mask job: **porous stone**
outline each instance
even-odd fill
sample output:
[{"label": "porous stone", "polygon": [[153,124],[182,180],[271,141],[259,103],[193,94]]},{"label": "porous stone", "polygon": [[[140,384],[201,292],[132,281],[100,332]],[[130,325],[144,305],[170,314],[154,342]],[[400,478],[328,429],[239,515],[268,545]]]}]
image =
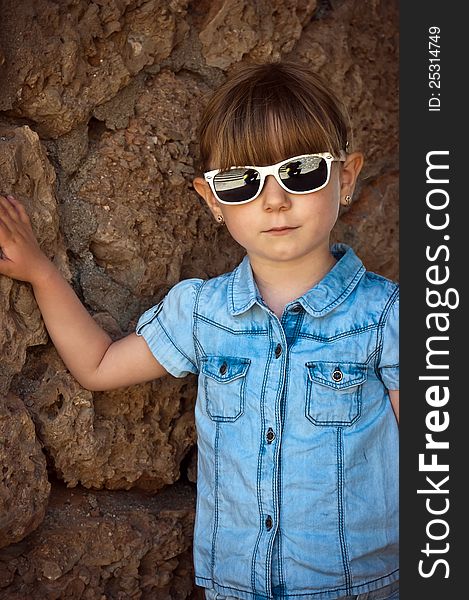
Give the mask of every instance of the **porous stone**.
[{"label": "porous stone", "polygon": [[34,425],[22,402],[11,394],[5,397],[0,395],[0,548],[18,542],[39,526],[44,517],[49,497],[50,487],[47,474],[46,461],[39,442],[36,437]]},{"label": "porous stone", "polygon": [[112,99],[143,68],[167,57],[178,39],[177,22],[183,22],[188,0],[149,0],[145,1],[117,0],[90,2],[86,0],[69,0],[58,2],[50,0],[3,0],[2,5],[2,29],[1,44],[4,55],[3,75],[10,85],[0,87],[0,109],[8,111],[9,116],[31,119],[41,136],[55,138],[68,132],[88,119],[94,108]]},{"label": "porous stone", "polygon": [[147,78],[135,98],[134,116],[130,117],[127,127],[116,131],[104,129],[69,185],[69,194],[64,203],[64,233],[67,238],[74,238],[75,221],[66,217],[77,203],[84,204],[96,226],[87,232],[88,240],[82,240],[80,276],[84,297],[89,307],[96,311],[108,311],[125,331],[129,322],[182,278],[190,276],[209,276],[234,267],[242,255],[242,251],[208,215],[191,186],[191,181],[197,173],[194,163],[194,151],[198,118],[210,89],[196,78],[186,74],[178,76],[165,70]]},{"label": "porous stone", "polygon": [[195,433],[193,415],[195,389],[193,376],[183,380],[170,378],[114,391],[93,394],[80,386],[69,373],[53,348],[34,350],[29,362],[13,383],[13,388],[22,398],[32,415],[40,437],[45,446],[52,470],[70,487],[80,484],[88,488],[127,489],[135,487],[153,492],[180,479],[180,463],[195,442]]},{"label": "porous stone", "polygon": [[363,186],[361,194],[356,203],[352,203],[351,207],[343,212],[340,220],[335,229],[333,239],[349,244],[363,261],[367,269],[385,276],[395,281],[399,280],[399,185],[397,173],[388,173]]},{"label": "porous stone", "polygon": [[194,515],[194,494],[191,486],[176,485],[154,497],[135,492],[91,492],[81,489],[70,490],[55,482],[53,487],[47,512],[41,526],[21,542],[0,550],[0,600],[56,600],[60,598],[73,598],[87,600],[111,598],[123,600],[133,598],[143,600],[182,600],[190,596],[194,580],[191,556],[191,544]]},{"label": "porous stone", "polygon": [[[48,159],[37,134],[27,126],[16,127],[0,125],[0,193],[14,195],[22,201],[30,217],[35,234],[42,249],[51,258],[66,277],[70,277],[65,249],[59,231],[59,222],[54,191],[55,173]],[[6,394],[13,375],[21,370],[26,361],[26,348],[47,342],[47,335],[30,284],[14,281],[0,274],[0,393]]]},{"label": "porous stone", "polygon": [[303,26],[313,17],[317,4],[317,0],[261,0],[257,2],[250,2],[246,0],[217,0],[203,3],[206,9],[205,18],[201,25],[199,36],[203,47],[203,54],[208,65],[225,69],[247,57],[253,61],[264,61],[268,59],[278,59],[293,48],[294,44],[300,37]]}]

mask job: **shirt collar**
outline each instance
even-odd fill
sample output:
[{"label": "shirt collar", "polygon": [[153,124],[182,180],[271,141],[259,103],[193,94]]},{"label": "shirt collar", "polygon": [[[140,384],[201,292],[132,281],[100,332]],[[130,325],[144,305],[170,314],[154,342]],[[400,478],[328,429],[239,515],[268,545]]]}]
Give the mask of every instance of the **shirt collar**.
[{"label": "shirt collar", "polygon": [[[323,316],[344,301],[356,286],[365,272],[365,268],[362,262],[348,245],[338,242],[331,247],[331,251],[337,261],[333,268],[312,288],[294,302],[300,303],[307,312],[316,317]],[[228,289],[228,306],[232,315],[239,315],[251,308],[254,303],[263,304],[253,275],[249,259],[246,255],[239,266],[231,273]]]}]

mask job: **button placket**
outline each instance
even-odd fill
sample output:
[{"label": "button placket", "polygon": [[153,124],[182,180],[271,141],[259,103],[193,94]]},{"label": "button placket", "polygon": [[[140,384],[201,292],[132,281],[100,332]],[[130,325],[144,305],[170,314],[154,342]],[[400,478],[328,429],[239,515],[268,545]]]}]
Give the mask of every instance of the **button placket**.
[{"label": "button placket", "polygon": [[[263,508],[261,515],[261,526],[264,534],[259,549],[259,567],[265,564],[265,560],[269,555],[269,549],[277,528],[279,488],[279,449],[281,442],[281,399],[284,393],[288,352],[288,345],[283,324],[277,316],[272,314],[272,327],[270,339],[269,366],[268,370],[269,380],[266,386],[268,393],[264,403],[263,426],[263,434],[260,451],[264,456],[261,462],[262,468],[260,490],[260,495]],[[266,582],[266,590],[270,593],[270,582]]]}]

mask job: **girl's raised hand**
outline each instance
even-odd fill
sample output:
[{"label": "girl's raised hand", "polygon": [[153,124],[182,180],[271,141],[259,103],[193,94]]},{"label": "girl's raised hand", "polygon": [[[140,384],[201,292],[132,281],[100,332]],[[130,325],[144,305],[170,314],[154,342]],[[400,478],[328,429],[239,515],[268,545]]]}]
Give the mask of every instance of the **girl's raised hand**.
[{"label": "girl's raised hand", "polygon": [[107,390],[152,380],[167,373],[163,366],[157,362],[144,339],[134,333],[114,342],[92,317],[82,304],[72,288],[54,265],[41,250],[33,232],[29,218],[22,204],[13,196],[0,196],[0,274],[31,283],[37,303],[52,341],[68,369],[83,387],[92,390]]},{"label": "girl's raised hand", "polygon": [[23,205],[11,195],[5,196],[0,195],[0,274],[16,279],[33,283],[35,279],[39,278],[47,266],[52,265],[40,248],[32,229],[30,220]]}]

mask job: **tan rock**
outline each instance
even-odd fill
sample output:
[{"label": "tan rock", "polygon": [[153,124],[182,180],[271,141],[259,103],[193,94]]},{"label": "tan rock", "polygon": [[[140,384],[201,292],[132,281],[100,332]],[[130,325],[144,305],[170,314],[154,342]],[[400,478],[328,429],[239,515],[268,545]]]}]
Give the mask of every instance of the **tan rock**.
[{"label": "tan rock", "polygon": [[[43,250],[55,263],[65,276],[70,277],[65,250],[59,232],[59,222],[54,191],[55,174],[41,145],[38,135],[27,126],[20,127],[0,127],[0,192],[4,194],[12,193],[23,202],[30,216],[37,239]],[[13,375],[20,371],[25,361],[27,348],[48,341],[39,311],[29,284],[17,282],[0,275],[0,364],[0,393],[6,393]]]},{"label": "tan rock", "polygon": [[335,229],[334,239],[350,244],[363,261],[367,269],[397,281],[399,277],[399,190],[397,173],[389,173],[363,186],[361,196],[345,211]]},{"label": "tan rock", "polygon": [[196,130],[199,114],[211,90],[192,76],[176,76],[166,70],[147,78],[145,85],[138,88],[135,101],[135,114],[124,129],[104,131],[70,183],[70,195],[64,205],[66,237],[73,239],[77,221],[67,218],[78,202],[84,206],[95,226],[87,232],[87,239],[81,241],[79,252],[84,260],[80,275],[85,301],[94,311],[108,311],[124,330],[128,330],[129,322],[182,278],[196,275],[207,276],[233,267],[243,254],[240,248],[211,218],[191,187],[192,180],[196,173],[193,154],[196,141]]},{"label": "tan rock", "polygon": [[5,0],[2,4],[2,27],[1,46],[5,56],[4,77],[9,83],[8,87],[0,87],[0,107],[14,117],[26,118],[36,123],[37,131],[44,137],[57,137],[67,132],[88,119],[94,108],[110,100],[144,67],[160,61],[169,55],[178,38],[176,22],[183,20],[188,0],[174,0],[169,3],[163,0],[149,0],[135,4],[132,0],[101,2],[89,2],[85,0],[68,0],[58,3],[51,0],[26,0],[19,3],[14,0]]},{"label": "tan rock", "polygon": [[[45,516],[50,490],[46,467],[46,460],[35,434],[34,425],[22,402],[10,393],[7,397],[0,396],[0,548],[18,542],[39,526]],[[2,587],[0,575],[0,589]]]},{"label": "tan rock", "polygon": [[22,542],[0,550],[0,600],[50,600],[58,598],[82,598],[88,600],[103,598],[139,598],[143,600],[187,598],[193,589],[194,579],[191,557],[191,545],[194,514],[194,495],[192,487],[177,485],[153,497],[133,492],[89,492],[82,489],[69,490],[57,484],[53,487],[48,509],[42,525]]},{"label": "tan rock", "polygon": [[13,387],[23,399],[34,419],[39,435],[42,440],[57,476],[70,487],[80,484],[88,488],[127,489],[134,487],[154,491],[174,482],[180,477],[180,463],[195,442],[194,416],[195,378],[181,379],[167,378],[151,383],[104,393],[92,393],[80,387],[67,370],[53,347],[34,351],[21,374],[16,378]]},{"label": "tan rock", "polygon": [[261,0],[257,2],[250,2],[246,0],[215,0],[207,5],[208,10],[199,35],[203,49],[203,54],[208,65],[225,69],[240,61],[246,56],[255,61],[280,58],[282,54],[290,51],[300,36],[304,25],[313,15],[317,5],[317,0]]},{"label": "tan rock", "polygon": [[353,134],[350,147],[365,152],[365,166],[360,177],[362,181],[398,169],[398,88],[398,6],[396,2],[376,2],[372,0],[350,0],[339,3],[319,20],[311,21],[304,30],[298,43],[288,57],[306,62],[325,78],[346,104],[353,127]]}]

